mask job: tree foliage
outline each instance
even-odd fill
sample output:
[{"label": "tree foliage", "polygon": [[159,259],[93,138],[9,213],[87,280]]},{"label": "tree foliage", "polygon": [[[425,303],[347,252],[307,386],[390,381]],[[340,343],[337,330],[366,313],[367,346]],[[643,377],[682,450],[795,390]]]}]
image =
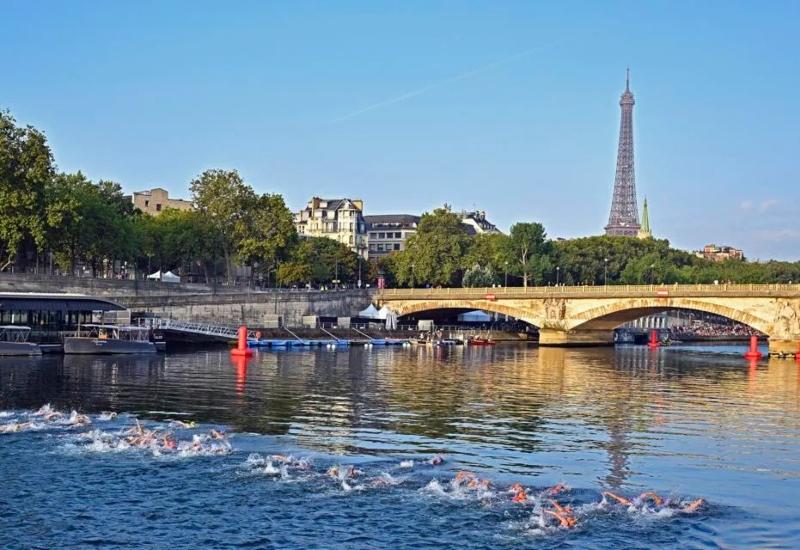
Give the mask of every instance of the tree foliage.
[{"label": "tree foliage", "polygon": [[412,286],[419,283],[435,286],[455,286],[460,283],[463,270],[463,260],[469,243],[467,234],[459,216],[446,207],[435,209],[433,213],[426,213],[421,217],[416,234],[408,239],[405,250],[397,254],[395,265],[395,277],[399,284]]},{"label": "tree foliage", "polygon": [[54,174],[52,155],[43,133],[32,127],[18,127],[14,118],[8,112],[0,111],[0,272],[19,260],[24,261],[45,247],[48,235],[47,216],[47,201],[48,187]]}]

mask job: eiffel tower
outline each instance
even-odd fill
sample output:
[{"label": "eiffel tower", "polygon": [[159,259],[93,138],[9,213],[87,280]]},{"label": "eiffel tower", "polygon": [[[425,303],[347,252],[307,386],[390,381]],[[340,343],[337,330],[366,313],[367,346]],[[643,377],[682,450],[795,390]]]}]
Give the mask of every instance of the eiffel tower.
[{"label": "eiffel tower", "polygon": [[620,99],[621,115],[617,162],[612,203],[608,224],[605,228],[605,234],[611,236],[627,236],[636,237],[640,229],[636,194],[634,164],[633,127],[633,107],[635,103],[634,97],[629,87],[629,68],[626,75],[626,88]]}]

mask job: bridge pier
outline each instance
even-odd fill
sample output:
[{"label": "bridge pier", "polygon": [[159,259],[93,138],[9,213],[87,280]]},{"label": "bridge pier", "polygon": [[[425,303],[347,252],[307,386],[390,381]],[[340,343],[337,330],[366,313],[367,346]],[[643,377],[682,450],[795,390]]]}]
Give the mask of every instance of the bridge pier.
[{"label": "bridge pier", "polygon": [[542,328],[539,332],[539,345],[544,346],[608,346],[614,344],[613,330],[601,329],[591,329],[569,330],[548,329]]},{"label": "bridge pier", "polygon": [[769,337],[769,355],[794,355],[800,353],[800,340],[794,339],[784,339]]}]

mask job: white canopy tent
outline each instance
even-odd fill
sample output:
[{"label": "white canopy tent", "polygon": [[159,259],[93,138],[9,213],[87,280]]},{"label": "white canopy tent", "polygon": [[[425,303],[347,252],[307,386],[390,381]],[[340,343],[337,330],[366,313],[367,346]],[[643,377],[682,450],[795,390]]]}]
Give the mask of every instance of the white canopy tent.
[{"label": "white canopy tent", "polygon": [[378,318],[382,320],[386,320],[389,315],[392,314],[392,310],[387,306],[385,305],[379,310],[378,314]]},{"label": "white canopy tent", "polygon": [[170,271],[164,272],[160,270],[147,276],[148,279],[157,280],[166,283],[180,283],[181,278]]},{"label": "white canopy tent", "polygon": [[371,303],[367,308],[363,310],[358,313],[358,317],[362,318],[375,319],[380,319],[379,310]]},{"label": "white canopy tent", "polygon": [[476,310],[467,312],[458,315],[458,322],[479,322],[484,323],[491,322],[492,318],[489,314],[481,310]]}]

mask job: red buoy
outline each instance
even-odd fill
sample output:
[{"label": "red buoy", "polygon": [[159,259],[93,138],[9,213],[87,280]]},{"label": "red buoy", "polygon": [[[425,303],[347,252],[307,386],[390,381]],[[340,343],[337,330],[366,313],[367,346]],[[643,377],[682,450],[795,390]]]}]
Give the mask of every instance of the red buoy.
[{"label": "red buoy", "polygon": [[247,341],[247,327],[243,325],[238,328],[238,340],[237,347],[232,349],[231,352],[232,355],[241,356],[247,357],[252,356],[252,350],[248,348]]},{"label": "red buoy", "polygon": [[652,349],[659,347],[660,343],[659,342],[657,331],[654,329],[650,331],[650,338],[648,343],[648,347]]},{"label": "red buoy", "polygon": [[762,353],[758,350],[758,337],[754,335],[750,339],[750,346],[749,351],[745,352],[744,357],[750,359],[758,359],[762,357]]}]

